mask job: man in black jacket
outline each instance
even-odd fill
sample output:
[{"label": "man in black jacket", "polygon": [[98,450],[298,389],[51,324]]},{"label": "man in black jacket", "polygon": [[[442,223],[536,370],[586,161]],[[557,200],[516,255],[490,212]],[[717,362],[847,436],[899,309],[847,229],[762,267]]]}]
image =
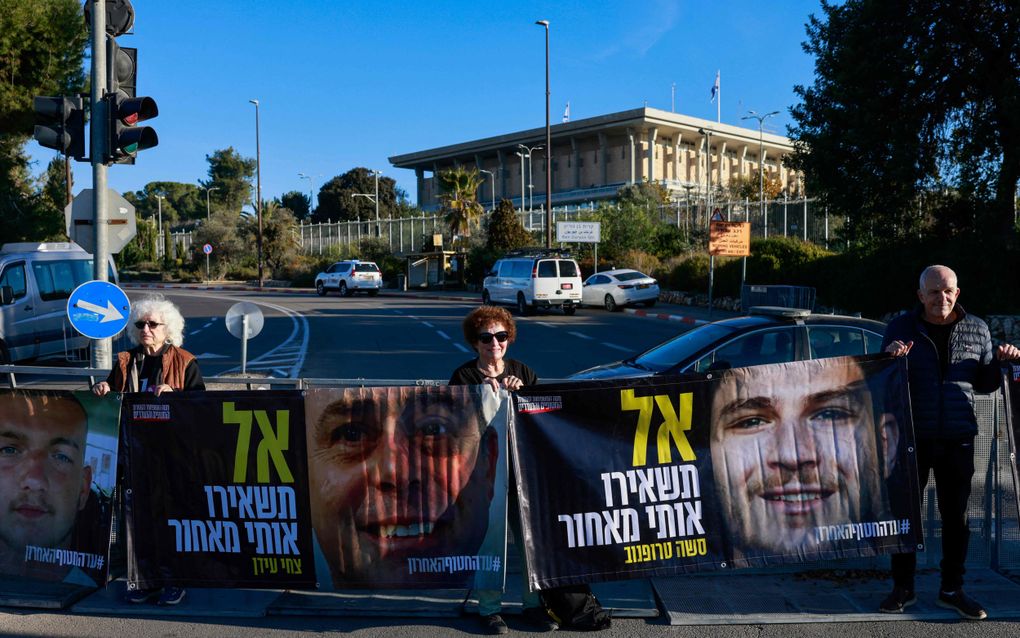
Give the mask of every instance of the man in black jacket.
[{"label": "man in black jacket", "polygon": [[[980,604],[965,595],[962,588],[969,534],[967,507],[974,470],[974,438],[977,433],[977,423],[973,408],[974,393],[988,393],[997,390],[1000,380],[999,361],[1020,360],[1020,350],[1009,344],[1001,345],[993,352],[989,330],[984,321],[967,313],[956,302],[960,293],[955,273],[948,267],[933,264],[921,273],[918,294],[921,304],[915,311],[902,314],[889,323],[883,341],[883,350],[896,356],[907,356],[913,421],[915,432],[920,490],[923,495],[930,469],[934,471],[943,531],[943,555],[941,563],[941,586],[937,601],[939,606],[957,611],[964,618],[979,620],[988,616]],[[892,555],[893,591],[880,603],[880,611],[898,614],[916,602],[914,587],[916,556],[910,553]]]}]

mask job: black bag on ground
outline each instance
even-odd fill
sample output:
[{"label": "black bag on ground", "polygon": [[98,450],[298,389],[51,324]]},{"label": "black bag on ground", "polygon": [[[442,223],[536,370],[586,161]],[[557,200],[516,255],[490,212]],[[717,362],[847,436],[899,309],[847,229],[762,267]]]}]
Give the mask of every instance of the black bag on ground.
[{"label": "black bag on ground", "polygon": [[611,617],[601,606],[599,602],[587,584],[581,584],[554,588],[540,591],[540,596],[553,619],[562,627],[577,630],[599,630],[608,628],[611,624]]}]

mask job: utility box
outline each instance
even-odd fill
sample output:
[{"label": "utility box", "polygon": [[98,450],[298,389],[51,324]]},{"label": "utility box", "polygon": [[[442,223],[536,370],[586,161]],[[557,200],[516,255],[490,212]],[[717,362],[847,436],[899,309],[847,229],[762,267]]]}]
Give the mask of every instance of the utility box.
[{"label": "utility box", "polygon": [[741,295],[741,310],[746,313],[752,306],[768,306],[814,310],[816,291],[813,287],[785,285],[759,285],[743,284]]}]

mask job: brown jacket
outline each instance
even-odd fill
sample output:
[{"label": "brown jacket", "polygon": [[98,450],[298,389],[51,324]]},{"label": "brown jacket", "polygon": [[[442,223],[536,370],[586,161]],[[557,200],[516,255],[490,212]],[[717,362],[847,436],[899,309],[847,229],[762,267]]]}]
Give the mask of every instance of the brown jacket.
[{"label": "brown jacket", "polygon": [[[172,345],[167,345],[163,352],[162,359],[162,383],[168,385],[175,391],[181,391],[184,385],[185,371],[189,364],[196,359],[190,352]],[[118,353],[117,365],[113,368],[107,381],[114,392],[130,392],[129,384],[129,373],[133,365],[132,361],[135,355],[141,351],[138,347],[131,350]]]}]

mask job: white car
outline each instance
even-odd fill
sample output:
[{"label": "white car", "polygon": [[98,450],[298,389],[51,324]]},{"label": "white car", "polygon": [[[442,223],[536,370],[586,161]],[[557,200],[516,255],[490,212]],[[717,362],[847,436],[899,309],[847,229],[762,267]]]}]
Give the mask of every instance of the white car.
[{"label": "white car", "polygon": [[648,307],[654,306],[659,297],[659,287],[655,279],[638,271],[627,269],[617,269],[593,274],[584,283],[582,289],[582,305],[595,306],[602,306],[609,311],[614,311],[625,305],[640,303]]},{"label": "white car", "polygon": [[382,286],[382,280],[381,273],[377,265],[373,262],[354,260],[345,260],[331,265],[325,271],[316,275],[315,284],[316,291],[319,296],[325,296],[329,290],[337,290],[341,296],[349,296],[357,291],[365,291],[371,296],[377,295]]}]

